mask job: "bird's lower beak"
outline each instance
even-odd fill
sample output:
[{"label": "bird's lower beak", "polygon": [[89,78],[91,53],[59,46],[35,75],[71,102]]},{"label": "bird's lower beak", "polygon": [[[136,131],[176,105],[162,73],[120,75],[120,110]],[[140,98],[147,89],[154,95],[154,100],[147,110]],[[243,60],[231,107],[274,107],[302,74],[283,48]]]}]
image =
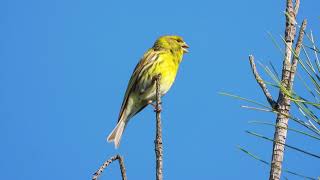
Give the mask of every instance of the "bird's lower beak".
[{"label": "bird's lower beak", "polygon": [[189,47],[185,42],[182,46],[183,51],[184,53],[188,53],[189,52],[188,49]]}]

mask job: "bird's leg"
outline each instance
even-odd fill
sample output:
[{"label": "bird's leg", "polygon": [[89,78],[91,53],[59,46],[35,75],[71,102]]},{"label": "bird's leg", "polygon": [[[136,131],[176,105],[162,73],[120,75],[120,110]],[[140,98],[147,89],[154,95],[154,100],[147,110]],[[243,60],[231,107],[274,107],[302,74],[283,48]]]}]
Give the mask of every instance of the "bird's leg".
[{"label": "bird's leg", "polygon": [[[157,74],[159,75],[154,76],[152,79],[154,86],[156,86],[156,82],[158,78],[159,79],[160,76],[161,78],[161,74]],[[147,103],[148,105],[152,105],[155,111],[157,108],[157,106],[155,102],[154,104],[152,100],[148,100]]]},{"label": "bird's leg", "polygon": [[155,104],[151,102],[153,101],[151,100],[148,101],[150,105],[151,104],[154,108],[154,112],[160,113],[162,108],[161,107],[161,106],[162,103],[160,98],[161,94],[160,85],[161,75],[162,77],[161,73],[153,77],[154,84],[156,87],[156,102]]},{"label": "bird's leg", "polygon": [[153,106],[154,109],[156,109],[156,104],[154,104],[152,100],[149,100],[148,99],[147,104]]},{"label": "bird's leg", "polygon": [[[148,99],[147,104],[152,106],[153,107],[155,112],[158,111],[161,111],[161,106],[160,107],[160,110],[157,108],[157,104],[155,102],[154,104],[152,100],[149,100]],[[161,104],[162,104],[160,101],[160,106]]]}]

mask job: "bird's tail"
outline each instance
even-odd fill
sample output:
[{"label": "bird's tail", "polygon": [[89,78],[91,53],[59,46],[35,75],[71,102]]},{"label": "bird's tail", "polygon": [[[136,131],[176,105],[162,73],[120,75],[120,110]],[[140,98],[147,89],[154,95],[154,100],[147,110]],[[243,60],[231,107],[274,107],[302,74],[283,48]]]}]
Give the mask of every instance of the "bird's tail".
[{"label": "bird's tail", "polygon": [[120,144],[121,137],[125,128],[125,123],[126,125],[125,121],[121,120],[117,123],[117,124],[115,128],[113,130],[109,135],[107,138],[107,141],[110,142],[114,142],[115,148],[118,148]]}]

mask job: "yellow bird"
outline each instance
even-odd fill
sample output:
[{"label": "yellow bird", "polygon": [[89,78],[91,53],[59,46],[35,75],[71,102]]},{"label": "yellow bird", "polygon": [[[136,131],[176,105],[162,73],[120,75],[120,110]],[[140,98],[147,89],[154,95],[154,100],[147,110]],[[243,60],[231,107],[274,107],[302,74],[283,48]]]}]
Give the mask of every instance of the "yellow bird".
[{"label": "yellow bird", "polygon": [[116,148],[119,147],[121,137],[126,126],[130,119],[148,105],[156,100],[156,86],[154,79],[157,75],[161,74],[160,87],[160,92],[163,96],[170,89],[175,79],[178,69],[183,57],[184,53],[187,53],[189,47],[180,36],[162,36],[156,40],[152,48],[147,51],[136,66],[128,84],[119,115],[118,121],[116,126],[107,138],[108,142],[114,142]]}]

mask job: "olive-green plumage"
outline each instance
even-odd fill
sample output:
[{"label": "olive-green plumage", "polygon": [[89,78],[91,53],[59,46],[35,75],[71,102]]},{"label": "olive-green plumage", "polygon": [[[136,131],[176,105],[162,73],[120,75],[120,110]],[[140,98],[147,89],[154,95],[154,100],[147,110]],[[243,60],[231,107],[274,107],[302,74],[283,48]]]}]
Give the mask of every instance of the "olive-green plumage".
[{"label": "olive-green plumage", "polygon": [[107,138],[108,142],[114,142],[116,148],[119,147],[121,137],[124,130],[130,118],[131,118],[149,104],[155,100],[156,90],[155,82],[154,81],[154,77],[161,74],[160,89],[161,95],[163,95],[169,90],[172,85],[174,81],[181,61],[184,53],[188,52],[188,45],[184,42],[182,38],[178,36],[162,36],[154,43],[153,47],[148,50],[144,55],[140,61],[135,68],[128,85],[121,108],[117,125],[110,134]]}]

